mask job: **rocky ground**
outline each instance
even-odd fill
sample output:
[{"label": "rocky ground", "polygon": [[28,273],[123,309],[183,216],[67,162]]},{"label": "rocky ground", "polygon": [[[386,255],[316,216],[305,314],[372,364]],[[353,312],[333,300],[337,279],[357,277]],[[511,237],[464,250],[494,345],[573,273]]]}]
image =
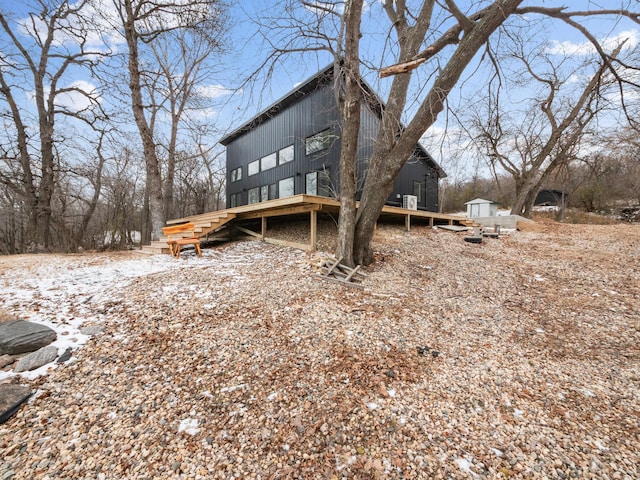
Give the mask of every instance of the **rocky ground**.
[{"label": "rocky ground", "polygon": [[[302,479],[439,478],[554,478],[640,479],[640,226],[578,226],[539,224],[476,246],[463,241],[463,235],[416,226],[409,234],[396,226],[380,226],[375,243],[377,262],[366,270],[365,290],[334,285],[314,278],[322,256],[256,242],[239,242],[206,251],[202,260],[187,255],[161,271],[105,285],[99,300],[88,296],[68,315],[88,315],[106,328],[77,351],[75,360],[27,383],[39,393],[0,429],[0,479],[298,478]],[[26,289],[47,256],[0,258],[1,307],[10,315],[27,314],[29,303],[13,303],[7,289],[17,284]],[[110,267],[137,254],[49,256],[65,270],[86,259]]]}]

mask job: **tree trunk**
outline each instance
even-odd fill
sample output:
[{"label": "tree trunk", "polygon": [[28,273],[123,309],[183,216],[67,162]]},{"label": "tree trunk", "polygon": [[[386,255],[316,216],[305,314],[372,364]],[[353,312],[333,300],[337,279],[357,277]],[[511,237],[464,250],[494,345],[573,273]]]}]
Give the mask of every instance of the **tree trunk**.
[{"label": "tree trunk", "polygon": [[147,188],[149,196],[149,223],[150,240],[159,240],[162,227],[165,221],[163,207],[162,181],[159,162],[157,156],[152,132],[145,117],[140,68],[139,62],[138,35],[135,24],[136,17],[134,13],[131,0],[124,0],[126,15],[123,26],[129,54],[128,62],[129,84],[131,95],[131,102],[133,114],[142,142],[147,174]]},{"label": "tree trunk", "polygon": [[[52,212],[51,203],[53,196],[55,175],[54,170],[55,162],[53,144],[53,124],[48,118],[49,114],[44,106],[44,98],[41,103],[38,99],[44,94],[41,88],[36,85],[36,101],[39,117],[39,126],[41,150],[40,148],[42,166],[40,183],[38,191],[38,239],[43,248],[49,249]],[[53,108],[52,104],[49,108]]]},{"label": "tree trunk", "polygon": [[[340,59],[335,60],[334,75],[341,113],[342,125],[340,164],[340,198],[341,206],[339,216],[338,243],[337,255],[346,265],[355,266],[353,254],[355,221],[356,217],[357,173],[356,165],[361,107],[361,86],[359,66],[359,52],[360,24],[363,4],[363,0],[352,0],[346,2],[344,19],[345,25],[345,53],[343,63],[343,69],[340,68]],[[344,80],[344,95],[339,86]]]}]

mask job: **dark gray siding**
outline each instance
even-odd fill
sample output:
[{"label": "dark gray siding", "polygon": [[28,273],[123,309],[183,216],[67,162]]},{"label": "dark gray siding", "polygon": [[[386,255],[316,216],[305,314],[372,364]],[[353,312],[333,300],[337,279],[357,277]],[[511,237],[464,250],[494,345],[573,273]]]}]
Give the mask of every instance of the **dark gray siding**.
[{"label": "dark gray siding", "polygon": [[[275,184],[284,178],[294,177],[294,194],[306,193],[305,175],[309,172],[325,170],[329,172],[333,191],[338,192],[339,180],[340,131],[338,110],[331,82],[301,96],[298,100],[260,117],[260,122],[251,126],[246,132],[232,135],[227,142],[227,206],[231,204],[231,196],[238,193],[242,196],[239,205],[248,204],[248,191],[252,188]],[[414,180],[421,181],[422,193],[419,208],[434,211],[438,210],[438,173],[429,165],[424,152],[418,150],[415,158],[406,163],[396,180],[393,192],[389,195],[388,204],[402,206],[402,195],[414,194]],[[368,162],[373,150],[375,138],[379,129],[380,121],[379,115],[363,103],[357,156],[359,191],[362,187]],[[295,160],[248,177],[247,164],[293,144]],[[305,138],[328,129],[332,141],[329,148],[308,156],[305,152]],[[238,167],[242,167],[242,179],[231,184],[231,172]]]},{"label": "dark gray siding", "polygon": [[417,195],[414,186],[414,182],[419,182],[421,191],[418,205],[418,209],[437,212],[438,210],[438,180],[437,173],[431,167],[427,165],[425,160],[418,155],[414,155],[403,167],[396,179],[394,184],[394,188],[387,201],[391,205],[402,206],[403,198],[404,195]]},{"label": "dark gray siding", "polygon": [[[295,194],[305,193],[305,174],[310,171],[328,169],[332,176],[336,173],[339,157],[339,131],[337,127],[338,113],[333,95],[330,88],[322,88],[307,95],[300,100],[254,128],[245,134],[240,136],[227,145],[227,202],[234,193],[242,193],[242,203],[247,204],[247,191],[255,187],[272,184],[289,177],[295,177]],[[248,176],[247,165],[252,162],[292,144],[294,145],[294,161],[280,165],[252,176]],[[327,129],[329,129],[332,140],[331,145],[328,149],[309,156],[305,155],[305,138]],[[231,171],[242,166],[242,180],[231,183]]]}]

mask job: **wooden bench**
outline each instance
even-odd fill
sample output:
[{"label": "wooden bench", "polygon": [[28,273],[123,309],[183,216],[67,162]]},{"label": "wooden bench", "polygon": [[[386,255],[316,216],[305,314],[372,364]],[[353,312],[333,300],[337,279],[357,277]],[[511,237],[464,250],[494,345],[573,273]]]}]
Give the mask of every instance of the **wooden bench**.
[{"label": "wooden bench", "polygon": [[179,258],[182,245],[194,245],[196,251],[198,256],[202,256],[200,244],[200,238],[194,233],[195,226],[193,222],[189,222],[183,224],[164,227],[162,228],[163,233],[167,238],[167,242],[172,256]]}]

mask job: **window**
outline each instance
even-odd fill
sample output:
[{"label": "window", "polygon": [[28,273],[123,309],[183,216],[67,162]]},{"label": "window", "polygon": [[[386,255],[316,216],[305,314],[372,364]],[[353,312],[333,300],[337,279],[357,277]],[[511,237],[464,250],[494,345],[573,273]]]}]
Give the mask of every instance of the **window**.
[{"label": "window", "polygon": [[310,155],[317,152],[327,149],[330,145],[329,129],[323,131],[311,136],[306,138],[305,143],[305,151],[306,155]]},{"label": "window", "polygon": [[260,169],[260,162],[261,161],[257,160],[248,164],[248,176],[251,176],[256,174],[259,173]]},{"label": "window", "polygon": [[413,181],[413,195],[417,197],[417,201],[419,205],[422,201],[422,183],[418,181]]},{"label": "window", "polygon": [[231,171],[231,182],[235,182],[242,179],[242,167],[239,167]]},{"label": "window", "polygon": [[260,201],[263,202],[269,200],[269,195],[268,197],[269,190],[269,186],[267,185],[265,185],[261,187],[260,197]]},{"label": "window", "polygon": [[279,198],[282,198],[294,195],[294,177],[290,177],[279,181]]},{"label": "window", "polygon": [[305,178],[306,182],[306,193],[310,195],[316,195],[320,196],[331,197],[330,179],[328,171],[324,170],[307,173]]},{"label": "window", "polygon": [[317,172],[311,172],[306,174],[306,193],[310,195],[317,195],[317,176],[318,178]]},{"label": "window", "polygon": [[266,156],[261,159],[261,170],[263,171],[276,167],[277,161],[277,157],[275,152]]},{"label": "window", "polygon": [[277,197],[277,184],[273,183],[275,184],[270,184],[268,187],[269,191],[268,196],[269,199],[276,199]]},{"label": "window", "polygon": [[279,164],[282,165],[282,164],[290,162],[294,160],[294,144],[289,146],[282,149],[278,152],[279,160]]},{"label": "window", "polygon": [[240,193],[235,193],[230,196],[230,207],[232,208],[241,205],[242,201],[242,194]]},{"label": "window", "polygon": [[248,204],[252,204],[257,203],[260,201],[260,187],[256,187],[248,190]]}]

